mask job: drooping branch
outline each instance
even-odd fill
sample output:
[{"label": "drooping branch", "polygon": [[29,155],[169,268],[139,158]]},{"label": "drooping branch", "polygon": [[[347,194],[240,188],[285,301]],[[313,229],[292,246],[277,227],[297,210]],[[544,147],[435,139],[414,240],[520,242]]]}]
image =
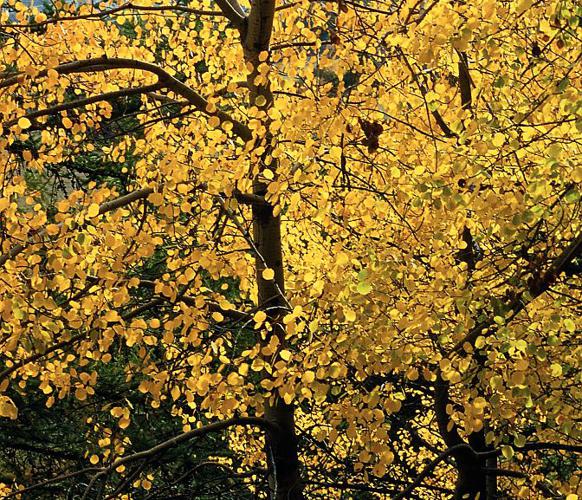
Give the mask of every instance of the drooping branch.
[{"label": "drooping branch", "polygon": [[180,444],[191,440],[214,432],[218,432],[236,426],[254,426],[264,431],[275,432],[279,430],[277,425],[263,418],[257,417],[235,417],[228,420],[218,422],[183,433],[160,443],[154,447],[120,458],[116,460],[108,466],[101,469],[92,479],[85,491],[82,500],[87,498],[93,485],[102,477],[121,466],[141,460],[150,458],[160,454]]},{"label": "drooping branch", "polygon": [[[88,337],[90,332],[84,331],[68,339],[57,343],[47,348],[42,352],[37,353],[13,363],[12,366],[9,367],[0,372],[0,382],[22,367],[39,360],[55,352],[70,346]],[[144,312],[160,305],[165,301],[161,298],[155,298],[150,301],[121,316],[123,321],[127,321],[143,313]]]},{"label": "drooping branch", "polygon": [[[104,203],[99,206],[99,214],[101,215],[114,210],[125,206],[137,200],[147,198],[150,194],[154,192],[154,189],[149,187],[134,191],[128,194]],[[33,235],[27,242],[15,245],[6,254],[0,254],[0,267],[4,266],[8,260],[15,258],[18,255],[29,245],[33,244],[33,237],[43,235],[43,230]]]},{"label": "drooping branch", "polygon": [[[22,116],[31,120],[45,116],[55,115],[61,112],[86,106],[91,104],[134,95],[145,94],[162,89],[163,85],[157,83],[155,84],[134,88],[118,90],[67,102],[48,108],[35,111]],[[3,124],[3,128],[7,128],[17,123],[18,119],[13,119]]]},{"label": "drooping branch", "polygon": [[[223,111],[210,108],[208,101],[191,87],[175,78],[158,65],[143,61],[124,58],[115,58],[101,57],[64,63],[53,68],[58,73],[62,75],[81,73],[90,73],[101,72],[119,69],[128,69],[139,70],[156,75],[161,86],[170,90],[183,97],[199,111],[209,116],[217,116],[221,122],[229,122],[233,124],[232,132],[246,142],[252,138],[252,134],[249,128]],[[25,75],[21,72],[0,81],[0,89],[23,83]],[[48,68],[39,72],[37,77],[45,77],[48,72]]]},{"label": "drooping branch", "polygon": [[194,438],[201,437],[213,432],[221,431],[234,426],[253,426],[265,431],[277,432],[278,428],[275,424],[263,418],[257,417],[236,417],[228,420],[218,422],[194,429],[176,436],[160,443],[152,448],[120,458],[107,467],[106,470],[114,470],[120,466],[157,455],[180,444],[188,441]]},{"label": "drooping branch", "polygon": [[[246,312],[234,309],[226,309],[220,306],[220,304],[216,302],[207,302],[207,305],[210,312],[217,312],[232,321],[239,322],[245,322],[252,319],[252,313],[256,311]],[[192,307],[198,307],[197,298],[185,294],[177,297],[177,300]],[[140,284],[150,289],[154,289],[157,283],[153,280],[141,279]],[[159,299],[167,302],[171,300],[166,297],[161,297]]]}]

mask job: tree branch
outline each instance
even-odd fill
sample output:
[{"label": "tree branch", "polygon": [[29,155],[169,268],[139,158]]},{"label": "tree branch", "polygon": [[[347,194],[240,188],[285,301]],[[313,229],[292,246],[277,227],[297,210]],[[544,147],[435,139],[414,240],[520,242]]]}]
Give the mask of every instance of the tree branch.
[{"label": "tree branch", "polygon": [[[120,208],[140,199],[147,198],[150,194],[154,192],[154,188],[144,188],[133,192],[102,204],[99,208],[99,214],[101,215],[113,210]],[[42,235],[45,231],[41,231],[31,236],[28,241],[22,244],[18,244],[13,247],[5,254],[0,254],[0,267],[4,266],[7,261],[17,256],[29,245],[33,243],[32,237]]]},{"label": "tree branch", "polygon": [[[219,110],[208,111],[209,102],[192,88],[172,76],[159,66],[143,61],[124,58],[115,58],[102,57],[92,59],[80,60],[62,64],[54,68],[59,74],[89,73],[100,72],[118,69],[130,69],[139,70],[154,74],[158,77],[160,85],[182,96],[199,111],[209,116],[217,116],[221,122],[230,122],[234,125],[232,129],[235,134],[246,142],[252,138],[252,134],[249,128],[226,113]],[[23,83],[24,73],[20,72],[0,82],[0,89]],[[45,77],[48,72],[48,68],[39,72],[37,77]]]},{"label": "tree branch", "polygon": [[9,28],[34,29],[51,24],[55,24],[61,22],[81,20],[101,19],[108,16],[125,10],[146,11],[158,12],[171,11],[180,12],[204,16],[222,16],[225,14],[221,11],[212,11],[200,10],[182,6],[146,6],[134,5],[131,1],[125,4],[106,10],[73,16],[55,17],[38,23],[22,24],[6,24],[0,25],[0,28],[4,29]]},{"label": "tree branch", "polygon": [[[400,48],[400,54],[404,61],[411,75],[413,80],[417,85],[423,97],[426,102],[426,95],[428,92],[424,84],[420,80],[418,76],[410,64],[403,51]],[[440,113],[436,110],[432,110],[431,113],[444,135],[448,138],[457,137],[457,134],[452,131],[448,126],[442,117]]]},{"label": "tree branch", "polygon": [[81,500],[85,500],[93,484],[100,478],[121,466],[140,460],[150,458],[191,439],[203,436],[213,432],[221,431],[234,426],[255,426],[264,431],[277,432],[279,429],[277,425],[262,418],[258,417],[236,417],[224,421],[218,422],[180,434],[146,450],[129,455],[118,459],[108,466],[101,469],[93,478],[87,487]]},{"label": "tree branch", "polygon": [[[530,298],[527,300],[523,293],[508,306],[513,310],[512,318],[514,317],[536,298],[549,289],[571,261],[582,254],[582,231],[553,262],[549,269],[541,278],[531,285],[529,290]],[[473,344],[477,338],[483,331],[494,323],[492,317],[479,323],[462,339],[451,349],[451,354],[459,353],[463,350],[465,343]]]},{"label": "tree branch", "polygon": [[405,489],[393,497],[392,500],[401,500],[409,497],[413,490],[421,485],[422,481],[431,474],[438,465],[447,458],[456,454],[460,451],[476,454],[468,444],[462,443],[451,447],[441,453],[427,465],[411,484]]},{"label": "tree branch", "polygon": [[[89,105],[95,103],[128,96],[152,92],[159,90],[164,87],[159,83],[141,87],[127,89],[123,89],[93,96],[64,103],[48,108],[29,113],[23,116],[32,120],[43,116],[54,115],[60,112],[69,110]],[[13,119],[3,124],[3,128],[7,128],[17,123],[18,119]]]},{"label": "tree branch", "polygon": [[[19,361],[13,363],[13,365],[0,372],[0,382],[9,376],[18,369],[28,364],[36,361],[54,352],[55,352],[86,338],[90,332],[82,332],[66,340],[57,343],[47,348],[43,352],[37,353]],[[122,320],[126,321],[132,319],[138,315],[163,303],[164,299],[160,298],[156,298],[123,315],[122,316]]]},{"label": "tree branch", "polygon": [[222,13],[233,25],[236,28],[243,33],[246,21],[246,16],[242,8],[237,0],[216,0],[216,3],[220,9]]}]

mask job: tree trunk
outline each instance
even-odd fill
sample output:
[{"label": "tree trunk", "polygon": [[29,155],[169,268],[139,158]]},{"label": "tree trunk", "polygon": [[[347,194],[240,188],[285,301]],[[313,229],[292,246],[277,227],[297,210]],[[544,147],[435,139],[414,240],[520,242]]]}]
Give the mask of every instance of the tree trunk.
[{"label": "tree trunk", "polygon": [[449,396],[449,383],[443,379],[439,370],[434,386],[434,404],[435,414],[440,434],[448,448],[452,448],[461,445],[469,445],[461,448],[452,455],[455,461],[457,472],[457,479],[455,487],[454,500],[473,500],[477,498],[483,500],[487,499],[487,476],[484,469],[486,465],[485,460],[478,457],[474,451],[483,451],[485,447],[484,432],[471,433],[468,444],[460,436],[456,425],[452,424],[446,408],[451,404]]},{"label": "tree trunk", "polygon": [[298,500],[303,499],[302,486],[299,470],[299,462],[297,452],[297,441],[294,429],[294,408],[278,398],[274,405],[268,405],[265,409],[265,415],[266,419],[276,424],[282,430],[267,434],[266,445],[266,450],[269,460],[269,483],[272,500]]},{"label": "tree trunk", "polygon": [[[258,288],[258,306],[266,313],[272,328],[270,335],[277,336],[281,347],[285,345],[285,329],[282,320],[287,311],[284,280],[280,218],[274,215],[272,205],[254,204],[253,209],[253,238],[256,252],[256,268]],[[269,473],[269,483],[272,500],[299,500],[303,499],[294,422],[294,407],[285,403],[276,393],[265,407],[265,417],[276,425],[277,430],[267,432],[265,446],[267,456]],[[275,0],[254,0],[244,25],[240,30],[245,60],[253,67],[247,78],[250,102],[255,104],[261,96],[265,100],[260,106],[266,113],[273,104],[273,99],[268,78],[257,84],[260,64],[269,63],[261,54],[269,51],[269,46],[275,10]],[[269,131],[270,118],[266,117],[263,124],[266,132],[264,136],[255,138],[255,147],[263,146],[265,150],[260,159],[259,173],[267,167],[263,161],[269,156],[272,149],[272,137]],[[264,198],[268,187],[259,177],[254,179],[253,194]],[[266,267],[274,270],[274,280],[265,280],[261,274]],[[277,176],[277,162],[272,158],[268,166]],[[265,338],[264,343],[269,342],[270,338]]]},{"label": "tree trunk", "polygon": [[[285,313],[283,264],[280,225],[280,218],[274,216],[271,206],[253,206],[253,236],[258,255],[256,261],[258,288],[258,300],[261,308],[265,309],[270,319],[273,328],[272,335],[278,335],[281,345],[284,341],[284,327],[281,321]],[[298,500],[303,498],[294,422],[294,406],[285,404],[277,394],[274,401],[265,407],[265,417],[276,425],[279,430],[268,432],[265,445],[269,467],[269,482],[272,500]],[[261,273],[266,267],[274,270],[275,278],[271,280],[264,280]],[[265,194],[265,186],[261,183],[255,183],[254,194],[261,196]]]},{"label": "tree trunk", "polygon": [[488,477],[485,472],[486,459],[478,458],[474,452],[475,451],[485,451],[484,432],[479,432],[469,435],[469,444],[473,451],[467,450],[462,450],[454,456],[457,465],[458,475],[455,490],[455,500],[468,499],[472,500],[477,498],[484,500],[488,498],[487,488],[488,484]]},{"label": "tree trunk", "polygon": [[[488,474],[486,482],[486,492],[487,490],[486,500],[495,500],[498,498],[497,491],[497,476],[494,474]],[[497,469],[497,458],[498,457],[494,456],[487,459],[486,464],[488,469]]]}]

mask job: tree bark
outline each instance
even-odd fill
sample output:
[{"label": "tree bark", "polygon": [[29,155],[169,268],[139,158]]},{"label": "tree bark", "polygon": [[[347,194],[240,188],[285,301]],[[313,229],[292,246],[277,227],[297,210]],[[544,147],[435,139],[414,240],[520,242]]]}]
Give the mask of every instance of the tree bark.
[{"label": "tree bark", "polygon": [[[478,457],[474,451],[475,447],[480,448],[485,446],[484,439],[481,439],[481,433],[472,433],[468,442],[471,447],[461,447],[452,454],[455,461],[457,472],[457,479],[455,487],[454,500],[473,500],[477,498],[483,500],[487,499],[487,476],[484,469],[486,465],[485,460]],[[439,370],[434,386],[435,394],[435,414],[440,434],[448,448],[452,448],[467,444],[460,436],[456,425],[452,423],[446,409],[451,403],[449,395],[449,383],[442,379],[442,375]]]},{"label": "tree bark", "polygon": [[[285,292],[280,217],[274,215],[272,206],[268,204],[263,205],[253,204],[253,238],[256,252],[256,271],[258,287],[258,306],[265,311],[272,327],[271,335],[277,336],[281,347],[285,345],[285,329],[282,320],[287,310],[284,294]],[[274,394],[265,406],[265,418],[274,424],[276,429],[267,431],[265,446],[268,462],[270,495],[273,500],[303,500],[303,489],[300,474],[294,418],[294,406],[284,403],[279,394]],[[275,0],[254,0],[249,14],[240,30],[245,60],[254,66],[247,79],[252,104],[261,96],[265,98],[262,109],[266,111],[272,106],[273,100],[269,81],[256,85],[256,78],[259,73],[258,68],[261,63],[260,53],[269,50],[269,46],[275,10]],[[272,137],[269,132],[269,118],[264,123],[266,132],[265,136],[255,138],[255,147],[264,146],[265,152],[260,160],[259,173],[267,167],[263,163],[272,149]],[[262,197],[266,196],[267,186],[258,176],[253,183],[253,194]],[[274,280],[265,280],[261,274],[266,267],[274,270]],[[277,175],[276,159],[272,159],[268,167]],[[268,336],[264,341],[266,343],[270,340]]]},{"label": "tree bark", "polygon": [[[273,215],[272,206],[253,206],[253,237],[258,254],[256,260],[259,305],[267,312],[273,329],[271,335],[278,335],[280,344],[284,343],[285,331],[281,320],[285,313],[283,265],[280,218]],[[268,403],[265,408],[265,418],[276,426],[276,430],[269,430],[266,434],[266,451],[269,464],[269,483],[273,500],[298,500],[303,498],[294,421],[294,407],[283,402],[278,394],[273,401]],[[274,270],[275,276],[274,280],[265,280],[262,276],[262,272],[267,267]],[[264,195],[265,186],[261,183],[255,183],[254,194]]]},{"label": "tree bark", "polygon": [[[259,305],[267,312],[273,329],[271,335],[278,335],[281,345],[284,341],[284,327],[281,321],[285,311],[283,266],[280,218],[273,215],[272,206],[253,206],[253,237],[258,254],[256,260]],[[271,430],[266,433],[266,451],[269,464],[269,483],[271,491],[271,498],[278,500],[298,500],[303,498],[300,477],[294,419],[294,409],[292,405],[286,405],[277,394],[274,400],[265,406],[265,418],[276,425],[277,430]],[[261,273],[266,267],[273,269],[276,277],[272,280],[264,280]],[[263,196],[265,187],[262,183],[255,183],[254,193]]]}]

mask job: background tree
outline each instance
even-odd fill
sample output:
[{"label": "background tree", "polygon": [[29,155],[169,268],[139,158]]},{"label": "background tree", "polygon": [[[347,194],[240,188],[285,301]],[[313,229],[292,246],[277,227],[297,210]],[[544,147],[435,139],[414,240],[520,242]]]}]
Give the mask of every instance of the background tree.
[{"label": "background tree", "polygon": [[[578,489],[579,415],[580,191],[579,7],[573,2],[322,2],[304,1],[282,4],[261,0],[248,5],[222,0],[211,4],[102,3],[95,5],[58,2],[45,9],[9,1],[2,10],[2,196],[0,200],[2,357],[0,414],[18,421],[43,393],[48,407],[66,411],[84,401],[99,410],[84,432],[102,433],[84,471],[69,460],[57,474],[42,480],[16,477],[6,490],[29,486],[67,494],[61,483],[83,477],[80,498],[154,497],[185,474],[195,478],[209,458],[202,453],[194,466],[160,467],[168,454],[202,437],[231,451],[213,464],[258,497],[286,498],[390,495],[394,498],[572,496]],[[171,413],[182,426],[182,434],[145,443],[129,436],[141,425],[135,397],[145,416]],[[123,371],[127,399],[98,392],[110,369]],[[44,178],[63,199],[47,204],[37,179]],[[87,171],[58,184],[66,170]]]}]

